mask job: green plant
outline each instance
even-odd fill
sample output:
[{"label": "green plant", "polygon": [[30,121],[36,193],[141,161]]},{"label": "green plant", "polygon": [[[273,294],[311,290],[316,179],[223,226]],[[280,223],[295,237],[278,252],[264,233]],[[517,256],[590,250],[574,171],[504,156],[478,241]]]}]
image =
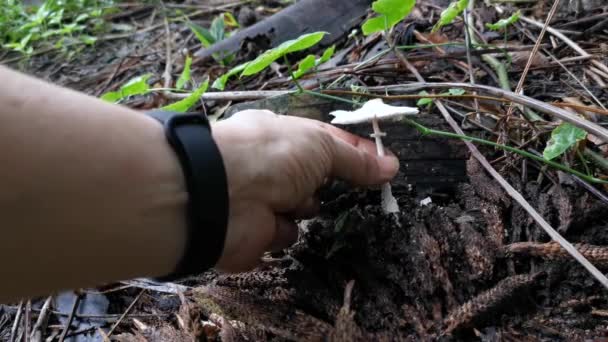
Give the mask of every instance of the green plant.
[{"label": "green plant", "polygon": [[[440,95],[447,95],[458,96],[466,94],[464,89],[456,88],[452,88],[447,91],[449,92],[440,93]],[[422,106],[429,105],[429,106],[433,103],[433,99],[431,98],[422,98],[417,101],[417,106],[421,107]],[[427,91],[422,90],[419,94],[420,95],[429,95]]]},{"label": "green plant", "polygon": [[422,125],[410,119],[405,118],[404,122],[414,127],[423,135],[433,135],[448,138],[452,138],[466,140],[482,144],[488,145],[521,155],[548,165],[554,168],[577,176],[591,183],[604,184],[608,184],[608,181],[593,177],[593,176],[583,173],[561,164],[552,161],[523,150],[509,146],[482,139],[439,130],[432,129]]},{"label": "green plant", "polygon": [[147,93],[151,90],[147,82],[152,75],[153,74],[146,74],[134,78],[128,81],[128,82],[121,86],[119,90],[106,93],[101,96],[101,99],[113,103],[117,103],[128,97],[138,95],[142,95]]},{"label": "green plant", "polygon": [[468,7],[469,0],[460,0],[453,2],[441,13],[440,18],[433,28],[431,32],[435,32],[439,30],[443,26],[451,24],[455,19],[457,17]]},{"label": "green plant", "polygon": [[[100,99],[114,103],[118,103],[129,97],[139,95],[144,95],[150,92],[159,89],[151,89],[148,83],[148,81],[153,74],[146,74],[133,78],[126,83],[117,91],[109,92],[102,95]],[[194,106],[201,97],[207,90],[209,85],[209,80],[207,79],[195,90],[183,99],[163,107],[160,109],[181,113],[186,112]],[[179,79],[185,79],[184,83],[190,80],[189,70],[186,74],[186,66]]]},{"label": "green plant", "polygon": [[372,18],[371,18],[364,22],[361,28],[364,35],[369,35],[378,32],[388,31],[395,25],[406,17],[411,11],[416,3],[416,0],[377,0],[372,5],[372,10],[378,15]]},{"label": "green plant", "polygon": [[294,79],[298,79],[306,73],[312,69],[317,67],[322,64],[328,61],[333,55],[335,51],[335,44],[325,50],[323,54],[318,58],[314,55],[308,55],[298,63],[298,68],[293,75]]},{"label": "green plant", "polygon": [[188,55],[185,61],[183,70],[180,76],[176,82],[176,88],[178,89],[182,89],[185,85],[186,83],[190,81],[191,77],[190,69],[191,67],[192,60],[191,56]]},{"label": "green plant", "polygon": [[239,65],[233,68],[223,75],[214,81],[212,87],[221,90],[225,89],[225,86],[230,77],[240,74],[240,76],[249,76],[257,74],[265,69],[276,60],[285,56],[290,53],[301,51],[309,48],[315,45],[322,40],[326,33],[327,32],[315,32],[313,33],[305,34],[295,39],[284,42],[276,47],[266,51],[253,60]]},{"label": "green plant", "polygon": [[193,92],[185,98],[181,100],[166,106],[162,107],[161,109],[168,111],[183,113],[194,107],[201,97],[207,90],[209,85],[209,80],[207,79]]},{"label": "green plant", "polygon": [[[212,22],[209,29],[207,29],[195,23],[189,22],[187,24],[203,46],[207,48],[214,44],[223,40],[235,32],[233,31],[227,31],[225,27],[233,27],[238,28],[239,24],[231,13],[226,12],[216,17]],[[212,55],[213,58],[222,65],[229,65],[234,59],[236,54],[228,54],[221,52]]]},{"label": "green plant", "polygon": [[567,150],[576,145],[587,137],[587,132],[584,130],[569,123],[562,123],[552,131],[551,138],[547,143],[547,145],[543,152],[544,159],[552,160],[566,152]]},{"label": "green plant", "polygon": [[492,24],[488,23],[485,24],[486,27],[491,30],[497,31],[503,29],[505,29],[507,26],[512,25],[518,21],[520,19],[521,15],[521,11],[517,10],[519,11],[516,12],[508,18],[504,19],[500,19],[498,22]]},{"label": "green plant", "polygon": [[20,52],[26,54],[31,54],[38,45],[47,44],[62,48],[65,40],[79,41],[88,44],[95,44],[96,38],[92,35],[103,26],[102,14],[113,4],[114,0],[45,0],[39,7],[27,6],[20,0],[1,0],[5,3],[0,6],[0,44],[2,48]]}]

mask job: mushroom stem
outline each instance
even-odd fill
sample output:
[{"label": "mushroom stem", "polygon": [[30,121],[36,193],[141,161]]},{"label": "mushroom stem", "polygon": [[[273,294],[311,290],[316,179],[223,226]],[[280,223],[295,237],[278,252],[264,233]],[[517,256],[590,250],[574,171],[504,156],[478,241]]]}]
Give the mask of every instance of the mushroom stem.
[{"label": "mushroom stem", "polygon": [[372,119],[373,132],[370,136],[374,138],[375,140],[376,145],[377,149],[377,153],[380,157],[385,155],[384,147],[382,141],[382,137],[386,136],[386,133],[382,132],[381,131],[379,127],[378,121],[377,117]]},{"label": "mushroom stem", "polygon": [[[395,198],[392,194],[391,186],[388,182],[383,184],[381,188],[382,206],[384,213],[395,213],[399,212],[399,207],[397,202]],[[377,154],[384,157],[385,153],[384,147],[382,141],[382,137],[386,136],[386,134],[380,130],[377,117],[372,119],[373,133],[369,136],[374,137],[377,149]]]}]

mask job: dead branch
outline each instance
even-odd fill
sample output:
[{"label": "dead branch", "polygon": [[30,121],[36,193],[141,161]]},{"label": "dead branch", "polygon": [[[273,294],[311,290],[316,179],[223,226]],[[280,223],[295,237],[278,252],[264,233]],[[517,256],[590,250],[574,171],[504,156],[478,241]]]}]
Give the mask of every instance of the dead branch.
[{"label": "dead branch", "polygon": [[370,87],[369,91],[416,91],[424,89],[433,88],[443,89],[450,88],[462,88],[467,90],[484,92],[496,97],[501,97],[536,110],[556,117],[583,129],[595,135],[605,142],[608,142],[608,129],[602,127],[594,123],[579,117],[565,110],[524,95],[520,95],[502,89],[484,85],[472,85],[468,83],[444,82],[439,83],[425,82],[397,85],[392,85],[377,87]]},{"label": "dead branch", "polygon": [[41,341],[42,337],[46,328],[46,324],[48,320],[49,313],[51,312],[50,307],[51,309],[51,302],[53,298],[51,295],[45,301],[35,324],[32,329],[32,332],[30,336],[30,340],[35,341]]}]

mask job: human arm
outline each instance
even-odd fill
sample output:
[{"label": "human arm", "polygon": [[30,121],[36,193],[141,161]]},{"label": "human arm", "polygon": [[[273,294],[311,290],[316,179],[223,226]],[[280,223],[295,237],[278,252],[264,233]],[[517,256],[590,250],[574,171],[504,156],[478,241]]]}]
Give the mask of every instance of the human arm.
[{"label": "human arm", "polygon": [[0,175],[0,258],[3,264],[0,270],[0,300],[42,294],[55,290],[79,286],[91,286],[105,281],[170,273],[181,255],[185,239],[183,208],[187,198],[180,167],[166,140],[161,126],[151,118],[121,106],[116,106],[82,94],[46,83],[0,67]]},{"label": "human arm", "polygon": [[[37,80],[0,67],[0,158],[4,165],[0,168],[1,260],[5,261],[0,271],[0,302],[69,288],[90,286],[109,281],[145,276],[161,276],[171,273],[183,253],[186,239],[185,206],[188,198],[179,161],[166,141],[161,125],[143,114]],[[278,116],[263,110],[239,114],[214,126],[213,135],[223,157],[229,186],[230,214],[224,250],[217,267],[227,271],[245,270],[255,265],[264,250],[284,247],[295,239],[295,228],[292,218],[314,214],[315,206],[313,194],[328,176],[342,178],[362,185],[383,183],[395,175],[398,165],[394,157],[378,158],[373,143],[317,121]]]}]

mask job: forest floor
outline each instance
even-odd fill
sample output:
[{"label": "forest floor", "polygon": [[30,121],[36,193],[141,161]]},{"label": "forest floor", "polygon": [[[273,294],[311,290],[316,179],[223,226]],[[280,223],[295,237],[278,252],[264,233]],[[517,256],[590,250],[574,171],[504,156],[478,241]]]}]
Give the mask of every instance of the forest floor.
[{"label": "forest floor", "polygon": [[[392,123],[385,143],[401,159],[402,169],[392,185],[401,209],[396,215],[381,212],[379,189],[354,189],[337,180],[320,191],[321,213],[317,218],[300,222],[299,242],[285,251],[266,255],[261,265],[251,272],[230,275],[211,272],[176,283],[162,284],[143,279],[125,281],[52,297],[49,311],[41,309],[46,297],[0,307],[0,340],[16,340],[38,332],[30,331],[41,314],[47,317],[37,337],[56,342],[65,331],[67,341],[301,340],[305,341],[440,340],[527,341],[562,340],[579,341],[608,339],[608,291],[547,234],[529,212],[533,209],[601,270],[608,270],[608,188],[497,148],[480,147],[487,165],[461,141],[431,136],[421,137],[415,129]],[[395,28],[388,44],[381,35],[350,34],[370,12],[358,13],[359,21],[345,23],[333,57],[300,80],[305,89],[322,89],[328,94],[359,100],[365,96],[383,96],[392,103],[414,106],[422,96],[417,89],[387,87],[425,81],[478,84],[515,91],[527,65],[522,94],[513,94],[516,100],[535,98],[551,108],[531,113],[518,105],[510,109],[506,94],[473,88],[464,95],[444,96],[422,106],[418,120],[436,129],[452,131],[448,116],[469,135],[513,146],[533,154],[542,152],[556,127],[563,122],[553,114],[565,111],[605,130],[608,123],[608,5],[602,0],[561,1],[553,15],[550,1],[476,3],[468,15],[478,46],[465,45],[465,22],[460,18],[433,34],[430,30],[450,1],[419,0],[412,13]],[[192,84],[216,78],[230,68],[212,58],[201,58],[201,44],[182,17],[207,28],[218,14],[228,12],[238,19],[241,29],[270,18],[288,5],[281,1],[190,1],[153,5],[145,1],[120,2],[120,10],[104,18],[112,26],[92,47],[78,43],[63,49],[43,46],[28,56],[0,49],[0,62],[55,83],[96,96],[118,89],[132,78],[149,73],[152,88],[170,88],[184,68],[186,56],[193,55]],[[293,91],[297,89],[286,75],[287,67],[280,60],[265,72],[229,83],[224,92],[207,92],[197,107],[217,121],[243,108],[262,108],[329,121],[328,110],[346,105],[315,97],[293,100],[294,93],[270,97],[272,91]],[[588,134],[555,160],[600,180],[608,177],[608,145],[600,134]],[[230,66],[251,59],[274,44],[272,35],[260,35],[241,43]],[[157,91],[125,99],[122,103],[138,110],[157,108],[179,97],[169,92]],[[505,31],[493,32],[484,25],[509,16],[520,9],[523,17]],[[487,170],[493,167],[527,202],[515,198]],[[537,53],[532,53],[547,16],[553,16]],[[389,42],[403,47],[400,52],[389,51]],[[426,95],[443,93],[430,86]],[[366,128],[354,127],[356,133],[367,134]]]}]

